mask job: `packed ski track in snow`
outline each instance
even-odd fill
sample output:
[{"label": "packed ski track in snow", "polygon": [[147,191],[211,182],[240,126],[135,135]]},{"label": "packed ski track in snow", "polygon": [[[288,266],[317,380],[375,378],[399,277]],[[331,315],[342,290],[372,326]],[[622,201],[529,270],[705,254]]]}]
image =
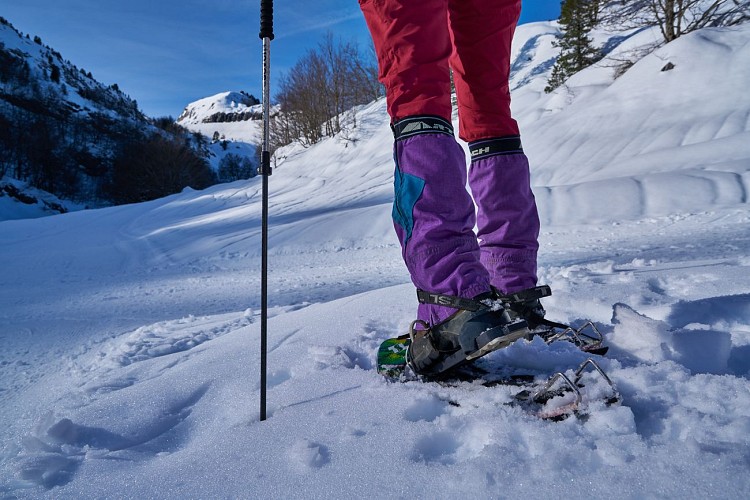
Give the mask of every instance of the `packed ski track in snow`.
[{"label": "packed ski track in snow", "polygon": [[[547,96],[541,92],[551,65],[554,24],[537,23],[519,28],[513,93],[543,219],[539,276],[554,292],[544,303],[550,319],[576,324],[594,320],[611,348],[599,361],[623,396],[620,406],[593,403],[587,418],[548,422],[514,407],[509,387],[469,384],[446,388],[433,383],[388,383],[375,372],[375,353],[382,340],[405,332],[417,305],[390,221],[392,190],[391,138],[383,100],[358,109],[356,130],[309,148],[289,147],[280,152],[271,182],[268,421],[258,421],[259,378],[260,182],[255,178],[145,203],[43,218],[0,222],[0,419],[0,495],[4,498],[465,498],[573,497],[596,498],[747,498],[750,494],[750,217],[747,195],[750,184],[750,26],[698,32],[656,51],[613,82],[606,61],[575,76],[567,88]],[[539,340],[518,342],[477,362],[539,377],[576,367],[587,356],[564,341],[548,345]],[[654,33],[640,32],[617,39],[624,53]],[[659,71],[668,60],[676,64],[672,71]]]}]

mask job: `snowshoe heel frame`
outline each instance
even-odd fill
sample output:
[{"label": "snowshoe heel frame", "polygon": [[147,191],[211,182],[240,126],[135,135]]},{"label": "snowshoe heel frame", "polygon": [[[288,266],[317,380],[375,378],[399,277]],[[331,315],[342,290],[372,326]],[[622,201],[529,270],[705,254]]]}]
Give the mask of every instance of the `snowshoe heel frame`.
[{"label": "snowshoe heel frame", "polygon": [[528,398],[532,402],[543,405],[554,397],[565,392],[570,392],[574,394],[574,401],[550,410],[542,410],[537,414],[540,418],[549,419],[562,418],[580,409],[583,398],[580,388],[583,387],[581,380],[588,367],[598,374],[608,384],[612,391],[612,396],[605,401],[609,405],[618,403],[621,398],[613,383],[598,363],[589,357],[575,370],[573,380],[562,372],[558,372],[551,376],[543,386]]}]

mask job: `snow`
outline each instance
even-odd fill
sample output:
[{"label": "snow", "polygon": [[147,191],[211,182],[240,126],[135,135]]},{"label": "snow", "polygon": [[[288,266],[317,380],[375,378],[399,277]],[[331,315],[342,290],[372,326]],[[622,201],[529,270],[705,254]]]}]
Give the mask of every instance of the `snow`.
[{"label": "snow", "polygon": [[[611,351],[600,362],[623,396],[622,406],[593,405],[588,420],[542,421],[511,405],[511,388],[386,382],[374,372],[375,352],[381,340],[404,331],[415,313],[415,299],[390,222],[392,180],[391,139],[383,100],[358,109],[358,128],[346,138],[332,138],[310,148],[290,147],[280,153],[271,179],[270,285],[268,421],[259,422],[259,355],[260,181],[253,179],[183,193],[145,203],[0,224],[0,343],[0,493],[11,498],[155,497],[162,498],[250,497],[255,498],[460,498],[467,497],[747,498],[750,491],[750,216],[746,197],[750,156],[750,102],[740,81],[748,82],[750,26],[700,31],[644,59],[617,80],[603,81],[601,67],[581,72],[567,90],[544,96],[540,89],[541,69],[513,94],[544,220],[539,279],[554,291],[545,303],[550,318],[579,325],[591,318],[603,332]],[[485,356],[479,363],[539,377],[577,366],[586,356],[566,342],[547,346],[537,338]],[[530,73],[550,59],[546,35],[556,27],[545,22],[519,30],[518,51]],[[671,72],[660,72],[665,57],[677,65]]]},{"label": "snow", "polygon": [[[262,121],[253,119],[237,121],[217,122],[212,122],[211,117],[218,113],[230,114],[241,113],[252,113],[262,117],[262,105],[250,105],[250,98],[243,93],[230,91],[221,93],[192,102],[186,106],[177,123],[190,131],[202,134],[211,142],[208,147],[209,153],[208,159],[212,169],[218,172],[221,161],[229,153],[248,158],[257,163],[258,154],[257,150],[262,140]],[[212,140],[217,132],[219,141]]]},{"label": "snow", "polygon": [[[30,87],[12,88],[18,84],[0,81],[0,91],[18,97],[26,94],[47,96],[45,102],[37,103],[40,108],[53,106],[47,112],[52,115],[60,113],[55,107],[62,107],[65,112],[72,110],[76,113],[102,113],[115,120],[138,120],[135,105],[127,96],[82,74],[83,70],[64,60],[60,54],[45,45],[32,40],[28,34],[24,36],[9,24],[0,23],[0,42],[5,50],[25,60],[29,67],[36,88]],[[111,102],[122,100],[119,111],[94,100],[83,97],[80,92],[84,90],[94,90],[98,93],[107,94]],[[61,69],[59,84],[52,81],[49,74],[53,65]],[[76,75],[71,81],[70,74]]]},{"label": "snow", "polygon": [[0,197],[0,213],[2,213],[5,220],[25,219],[50,215],[50,211],[39,204],[26,204],[2,194]]}]

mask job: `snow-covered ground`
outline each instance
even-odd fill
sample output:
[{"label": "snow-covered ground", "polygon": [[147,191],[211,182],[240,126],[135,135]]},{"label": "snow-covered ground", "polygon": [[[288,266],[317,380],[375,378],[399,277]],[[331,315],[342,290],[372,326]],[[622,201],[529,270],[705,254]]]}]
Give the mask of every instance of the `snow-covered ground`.
[{"label": "snow-covered ground", "polygon": [[[389,384],[374,372],[375,351],[381,340],[404,331],[414,314],[415,298],[391,228],[391,140],[383,101],[361,108],[356,135],[284,151],[271,179],[269,366],[268,421],[258,420],[259,362],[260,183],[257,179],[192,191],[147,203],[0,224],[0,406],[0,492],[6,497],[289,498],[446,498],[481,497],[748,498],[750,487],[750,219],[747,198],[750,163],[750,96],[750,26],[698,32],[647,57],[613,83],[604,66],[584,71],[555,95],[540,94],[553,26],[543,23],[520,29],[516,69],[532,76],[514,95],[544,221],[540,259],[540,282],[551,284],[554,295],[545,302],[550,318],[574,323],[595,320],[612,348],[601,363],[624,397],[621,407],[594,407],[587,421],[543,422],[510,405],[510,389],[470,386],[447,388],[427,383]],[[479,362],[540,375],[577,366],[585,357],[569,345],[522,341]],[[661,73],[667,59],[677,66]]]},{"label": "snow-covered ground", "polygon": [[24,219],[54,215],[74,210],[83,210],[86,206],[67,200],[62,200],[47,192],[31,187],[28,183],[7,177],[0,177],[0,221],[9,220]]}]

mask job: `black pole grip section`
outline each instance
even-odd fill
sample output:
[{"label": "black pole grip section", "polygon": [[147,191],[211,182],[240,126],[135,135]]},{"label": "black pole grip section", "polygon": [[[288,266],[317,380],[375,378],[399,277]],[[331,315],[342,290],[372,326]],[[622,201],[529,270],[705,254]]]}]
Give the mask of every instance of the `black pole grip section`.
[{"label": "black pole grip section", "polygon": [[272,169],[270,165],[271,155],[269,151],[262,151],[261,156],[261,165],[257,170],[257,174],[267,176],[272,174]]},{"label": "black pole grip section", "polygon": [[260,31],[259,36],[261,39],[268,38],[272,41],[274,39],[273,28],[273,0],[261,0],[260,13]]}]

